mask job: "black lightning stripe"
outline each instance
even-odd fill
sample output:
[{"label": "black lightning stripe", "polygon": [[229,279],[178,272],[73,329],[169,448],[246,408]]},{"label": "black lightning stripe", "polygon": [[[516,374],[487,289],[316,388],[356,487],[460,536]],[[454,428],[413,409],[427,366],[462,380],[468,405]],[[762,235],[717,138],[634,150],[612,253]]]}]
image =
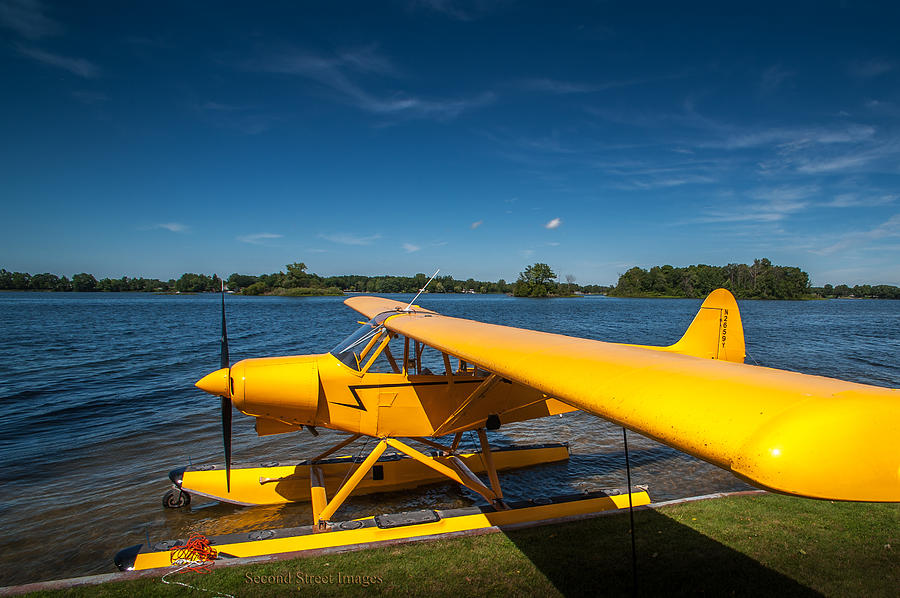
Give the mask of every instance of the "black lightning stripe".
[{"label": "black lightning stripe", "polygon": [[[350,386],[348,387],[356,403],[352,404],[347,403],[331,402],[332,405],[344,406],[363,411],[367,411],[357,392],[360,389],[389,388],[406,387],[410,386],[414,387],[423,386],[448,385],[448,381],[436,381],[434,382],[404,383],[391,384],[363,385]],[[458,380],[454,380],[454,384],[475,383],[481,383],[485,379],[477,378],[476,379]]]}]

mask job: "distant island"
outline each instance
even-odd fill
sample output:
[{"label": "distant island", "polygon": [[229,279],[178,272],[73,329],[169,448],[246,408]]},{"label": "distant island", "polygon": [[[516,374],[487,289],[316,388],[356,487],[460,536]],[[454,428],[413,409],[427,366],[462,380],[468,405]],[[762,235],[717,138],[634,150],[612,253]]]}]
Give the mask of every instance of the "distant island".
[{"label": "distant island", "polygon": [[[889,285],[838,285],[810,286],[808,274],[797,267],[773,265],[769,259],[761,258],[750,264],[729,264],[725,266],[693,265],[685,267],[655,266],[649,269],[634,267],[621,274],[615,286],[576,284],[574,275],[565,275],[565,282],[559,282],[557,274],[545,263],[535,263],[525,268],[513,284],[501,278],[497,282],[456,279],[449,275],[436,277],[428,287],[428,292],[477,294],[494,293],[511,294],[518,297],[569,297],[590,294],[602,294],[617,297],[656,297],[701,298],[716,288],[726,287],[739,299],[877,298],[882,299],[900,299],[900,287]],[[417,293],[429,279],[425,273],[408,276],[381,275],[377,276],[349,275],[323,277],[307,271],[307,266],[300,261],[286,265],[286,271],[260,275],[232,274],[224,281],[229,291],[247,295],[306,296],[340,295],[347,293]],[[221,290],[222,280],[216,275],[185,273],[180,278],[166,281],[139,277],[97,278],[89,273],[77,273],[70,278],[49,273],[31,274],[0,269],[0,290],[19,290],[73,292],[129,292],[192,293],[215,292]]]},{"label": "distant island", "polygon": [[685,267],[655,266],[647,270],[637,267],[633,267],[621,275],[616,286],[609,290],[608,295],[622,297],[661,297],[702,298],[716,288],[727,288],[739,299],[768,299],[791,300],[823,298],[865,298],[900,299],[900,287],[889,285],[857,285],[852,288],[844,284],[834,286],[828,283],[822,287],[811,287],[807,273],[794,266],[774,266],[768,258],[755,259],[752,265],[731,263],[725,266],[693,265]]}]

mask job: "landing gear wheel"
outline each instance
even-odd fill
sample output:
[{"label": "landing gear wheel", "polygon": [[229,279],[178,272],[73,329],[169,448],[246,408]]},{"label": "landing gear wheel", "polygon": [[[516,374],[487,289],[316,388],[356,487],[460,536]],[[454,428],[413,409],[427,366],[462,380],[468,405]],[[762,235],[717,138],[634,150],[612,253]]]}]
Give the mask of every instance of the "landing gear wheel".
[{"label": "landing gear wheel", "polygon": [[166,492],[162,500],[163,507],[174,509],[179,508],[189,505],[191,501],[191,495],[181,490],[171,489]]}]

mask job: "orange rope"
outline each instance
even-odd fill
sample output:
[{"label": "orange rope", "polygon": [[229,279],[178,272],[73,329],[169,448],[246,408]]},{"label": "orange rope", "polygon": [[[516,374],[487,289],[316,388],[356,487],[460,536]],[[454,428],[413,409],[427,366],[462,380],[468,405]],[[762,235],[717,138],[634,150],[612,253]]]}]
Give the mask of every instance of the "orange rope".
[{"label": "orange rope", "polygon": [[218,554],[217,550],[212,547],[209,539],[200,533],[196,533],[191,535],[187,542],[183,545],[172,547],[170,550],[170,559],[173,564],[190,564],[183,570],[193,571],[199,573],[209,573]]}]

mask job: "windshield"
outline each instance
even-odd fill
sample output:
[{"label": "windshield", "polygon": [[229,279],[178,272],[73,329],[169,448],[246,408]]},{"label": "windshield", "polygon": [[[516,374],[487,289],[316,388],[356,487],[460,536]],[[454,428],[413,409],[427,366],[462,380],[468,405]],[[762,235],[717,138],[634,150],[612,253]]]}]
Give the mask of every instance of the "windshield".
[{"label": "windshield", "polygon": [[329,352],[346,365],[356,370],[360,370],[361,365],[371,352],[384,337],[387,332],[383,325],[384,321],[392,315],[396,315],[396,310],[379,314],[364,324]]}]

